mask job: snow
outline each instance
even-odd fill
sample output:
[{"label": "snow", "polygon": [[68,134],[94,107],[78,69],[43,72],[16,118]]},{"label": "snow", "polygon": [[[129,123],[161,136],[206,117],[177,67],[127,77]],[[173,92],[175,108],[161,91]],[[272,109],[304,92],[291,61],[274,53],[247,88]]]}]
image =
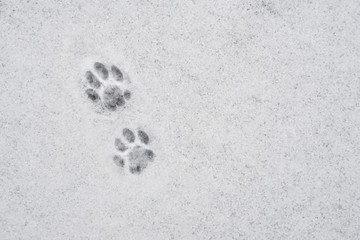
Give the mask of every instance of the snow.
[{"label": "snow", "polygon": [[[360,60],[359,1],[288,1],[270,0],[220,1],[188,0],[184,1],[142,0],[14,1],[0,1],[0,128],[0,239],[288,239],[360,239]],[[119,66],[131,81],[132,99],[120,110],[110,113],[95,107],[84,93],[84,75],[96,61]],[[125,127],[145,129],[151,139],[150,148],[157,154],[154,161],[141,175],[134,175],[122,170],[111,161],[115,152],[114,141]]]}]

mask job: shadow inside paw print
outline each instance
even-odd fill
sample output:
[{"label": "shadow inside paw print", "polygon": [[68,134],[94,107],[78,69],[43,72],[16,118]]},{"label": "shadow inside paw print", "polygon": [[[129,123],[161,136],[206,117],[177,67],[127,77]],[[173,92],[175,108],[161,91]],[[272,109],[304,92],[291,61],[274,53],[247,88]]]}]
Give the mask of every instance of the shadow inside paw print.
[{"label": "shadow inside paw print", "polygon": [[147,147],[150,141],[148,134],[144,131],[140,130],[137,131],[137,135],[135,135],[133,131],[125,127],[122,132],[122,136],[115,139],[115,148],[120,152],[113,157],[114,164],[119,167],[123,168],[127,166],[130,173],[135,174],[139,174],[147,167],[150,162],[153,162],[155,155],[153,151]]},{"label": "shadow inside paw print", "polygon": [[111,111],[115,111],[117,108],[125,105],[125,100],[129,100],[131,97],[131,92],[123,86],[125,84],[124,77],[122,72],[117,66],[113,65],[110,68],[110,73],[104,64],[99,62],[95,62],[93,68],[94,66],[94,72],[88,70],[85,74],[85,77],[89,86],[85,91],[86,94],[90,100],[96,103],[100,103],[104,108]]}]

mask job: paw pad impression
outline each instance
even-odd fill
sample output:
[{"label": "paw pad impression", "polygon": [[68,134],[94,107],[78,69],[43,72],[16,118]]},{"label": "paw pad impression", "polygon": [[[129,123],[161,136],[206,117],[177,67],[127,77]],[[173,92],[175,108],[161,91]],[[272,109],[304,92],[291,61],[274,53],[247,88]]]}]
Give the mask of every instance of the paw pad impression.
[{"label": "paw pad impression", "polygon": [[95,72],[89,71],[85,72],[85,77],[87,81],[89,87],[84,91],[90,100],[96,103],[100,103],[104,108],[111,111],[115,111],[117,108],[125,105],[125,100],[129,100],[131,97],[131,92],[125,88],[124,76],[121,70],[117,66],[113,65],[108,69],[104,64],[99,62],[95,62],[93,66]]},{"label": "paw pad impression", "polygon": [[140,174],[148,166],[150,162],[153,162],[155,155],[153,151],[147,147],[150,141],[148,134],[142,130],[137,130],[136,134],[131,130],[125,127],[122,131],[122,137],[116,138],[114,144],[119,153],[113,156],[113,160],[114,164],[119,167],[123,168],[127,167],[130,173],[135,174]]}]

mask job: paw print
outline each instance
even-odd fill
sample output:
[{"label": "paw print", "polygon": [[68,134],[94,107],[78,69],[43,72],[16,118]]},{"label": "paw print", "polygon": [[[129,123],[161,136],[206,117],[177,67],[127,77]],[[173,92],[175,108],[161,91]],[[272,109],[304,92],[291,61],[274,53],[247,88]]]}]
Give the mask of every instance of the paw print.
[{"label": "paw print", "polygon": [[114,155],[113,160],[115,164],[119,167],[123,168],[127,167],[130,173],[135,174],[139,174],[147,167],[150,162],[153,162],[155,155],[153,151],[147,147],[150,141],[148,134],[142,130],[137,130],[136,137],[133,131],[125,127],[122,132],[122,136],[115,139],[115,147],[119,152],[118,154]]},{"label": "paw print", "polygon": [[125,105],[125,100],[129,100],[131,97],[131,92],[124,88],[125,81],[124,76],[122,72],[117,66],[113,65],[110,68],[110,73],[104,64],[99,62],[95,62],[93,66],[94,68],[94,74],[92,71],[88,71],[85,73],[85,77],[89,86],[85,91],[85,92],[89,99],[95,103],[99,103],[106,109],[111,111],[115,111],[119,107]]}]

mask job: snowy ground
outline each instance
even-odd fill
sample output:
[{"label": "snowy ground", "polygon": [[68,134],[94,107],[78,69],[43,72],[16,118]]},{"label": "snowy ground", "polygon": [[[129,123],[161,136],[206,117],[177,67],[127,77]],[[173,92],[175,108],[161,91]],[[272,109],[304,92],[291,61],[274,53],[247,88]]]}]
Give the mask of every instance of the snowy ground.
[{"label": "snowy ground", "polygon": [[[194,0],[175,1],[155,0],[42,1],[2,0],[0,4],[0,137],[0,239],[229,239],[325,239],[360,239],[360,2],[356,0],[284,1],[278,0],[216,1]],[[95,61],[118,64],[128,75],[133,96],[123,109],[110,114],[99,112],[83,93],[84,74]],[[156,154],[155,160],[140,176],[122,172],[112,161],[114,141],[124,127],[141,127],[147,131],[151,139],[150,147]]]}]

